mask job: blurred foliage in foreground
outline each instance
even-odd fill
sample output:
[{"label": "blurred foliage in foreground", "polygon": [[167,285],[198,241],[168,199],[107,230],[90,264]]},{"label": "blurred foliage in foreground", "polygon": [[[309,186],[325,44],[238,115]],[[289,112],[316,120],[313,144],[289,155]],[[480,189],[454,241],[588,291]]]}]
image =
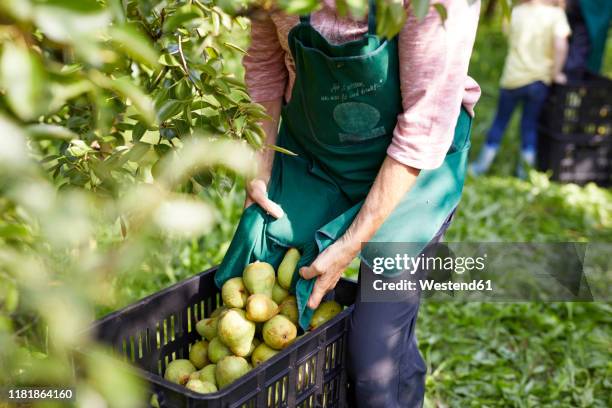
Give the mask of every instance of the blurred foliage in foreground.
[{"label": "blurred foliage in foreground", "polygon": [[[218,262],[240,210],[233,192],[237,181],[254,173],[253,149],[277,147],[263,145],[264,135],[258,122],[266,116],[260,106],[251,102],[241,78],[240,61],[247,40],[248,17],[259,18],[263,10],[278,6],[269,0],[3,0],[0,4],[0,368],[0,385],[75,385],[78,405],[128,407],[140,405],[139,386],[105,357],[100,347],[82,333],[99,309],[113,309],[127,300],[124,291],[136,297],[177,279],[176,263],[170,261],[176,247],[184,254],[204,247],[214,255],[205,262]],[[405,19],[402,4],[396,0],[379,0],[383,33],[393,35]],[[319,7],[318,1],[280,1],[277,5],[291,12],[306,12]],[[363,16],[365,1],[338,1],[343,12]],[[428,9],[429,0],[414,0],[420,14]],[[214,234],[209,233],[218,220],[228,220],[217,226]],[[146,282],[142,287],[132,277],[138,276]],[[196,240],[185,250],[185,239]]]}]

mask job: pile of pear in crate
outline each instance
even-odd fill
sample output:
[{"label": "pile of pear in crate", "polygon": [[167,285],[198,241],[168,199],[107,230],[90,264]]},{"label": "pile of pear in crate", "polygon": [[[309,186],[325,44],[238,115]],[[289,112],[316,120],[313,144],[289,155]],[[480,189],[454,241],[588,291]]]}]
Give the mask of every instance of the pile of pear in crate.
[{"label": "pile of pear in crate", "polygon": [[[196,324],[196,330],[204,338],[192,346],[189,353],[189,359],[178,359],[169,363],[164,374],[165,379],[185,386],[190,390],[201,393],[211,393],[230,384],[251,370],[278,353],[296,340],[298,332],[298,311],[296,299],[289,291],[294,272],[300,257],[299,251],[294,248],[288,250],[279,266],[277,276],[272,265],[265,262],[255,262],[248,265],[243,272],[243,276],[230,279],[223,285],[221,292],[224,305],[216,309],[211,315]],[[341,311],[342,307],[335,301],[328,301],[321,304],[313,314],[310,329],[314,329],[329,320]]]}]

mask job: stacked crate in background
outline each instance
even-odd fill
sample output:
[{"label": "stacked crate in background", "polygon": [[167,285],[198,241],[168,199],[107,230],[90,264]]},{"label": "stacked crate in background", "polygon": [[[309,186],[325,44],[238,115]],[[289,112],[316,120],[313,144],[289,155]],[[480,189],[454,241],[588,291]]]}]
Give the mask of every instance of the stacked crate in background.
[{"label": "stacked crate in background", "polygon": [[538,146],[538,168],[543,171],[551,170],[553,180],[582,184],[593,182],[603,186],[612,186],[612,79],[590,74],[582,80],[562,85],[554,85],[541,117]]}]

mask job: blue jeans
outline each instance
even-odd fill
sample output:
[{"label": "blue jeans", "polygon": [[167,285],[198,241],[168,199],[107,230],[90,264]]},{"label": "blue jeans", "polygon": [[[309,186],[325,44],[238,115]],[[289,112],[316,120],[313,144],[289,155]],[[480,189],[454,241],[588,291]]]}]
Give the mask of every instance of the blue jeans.
[{"label": "blue jeans", "polygon": [[512,89],[501,88],[496,116],[487,136],[487,145],[494,147],[499,146],[506,128],[517,105],[522,102],[523,109],[520,127],[522,140],[522,150],[529,150],[534,151],[536,148],[538,119],[545,101],[548,95],[549,87],[544,83],[540,81],[536,81],[520,88]]},{"label": "blue jeans", "polygon": [[[349,350],[348,373],[353,387],[347,406],[351,408],[419,408],[423,406],[425,390],[426,365],[419,351],[415,333],[416,320],[420,304],[420,293],[406,295],[405,301],[387,302],[365,302],[361,300],[361,287],[359,287],[353,313],[350,320],[348,342]],[[453,217],[454,210],[432,240],[431,245],[440,242]],[[359,275],[373,272],[362,262]],[[429,246],[423,251],[427,254],[434,248]]]}]

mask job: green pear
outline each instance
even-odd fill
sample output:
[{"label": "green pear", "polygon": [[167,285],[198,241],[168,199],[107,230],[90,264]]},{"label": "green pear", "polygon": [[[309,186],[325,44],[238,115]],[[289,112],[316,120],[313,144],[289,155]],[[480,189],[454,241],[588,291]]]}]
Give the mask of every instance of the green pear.
[{"label": "green pear", "polygon": [[334,301],[326,301],[319,305],[313,314],[310,325],[310,329],[315,329],[329,320],[342,311],[342,306]]},{"label": "green pear", "polygon": [[203,394],[212,393],[217,391],[217,387],[215,385],[208,382],[204,382],[196,379],[192,379],[187,382],[186,387],[187,388],[195,392],[201,393]]},{"label": "green pear", "polygon": [[176,359],[169,363],[166,368],[164,375],[165,379],[174,383],[183,385],[187,383],[191,374],[196,371],[195,367],[189,360],[185,359]]},{"label": "green pear", "polygon": [[257,338],[253,338],[253,342],[252,340],[251,346],[247,355],[242,357],[250,357],[257,346],[261,343]]},{"label": "green pear", "polygon": [[270,348],[266,343],[262,343],[256,347],[251,357],[251,360],[255,368],[256,367],[265,361],[276,355],[280,351]]},{"label": "green pear", "polygon": [[253,294],[247,299],[246,310],[246,318],[253,322],[265,322],[278,313],[278,305],[270,298],[262,294]]},{"label": "green pear", "polygon": [[245,286],[242,278],[237,277],[228,280],[222,287],[222,298],[225,305],[232,308],[244,308],[248,295],[247,290]]},{"label": "green pear", "polygon": [[255,333],[255,324],[246,318],[246,313],[240,309],[231,309],[221,316],[218,323],[218,337],[235,355],[243,357],[249,354]]},{"label": "green pear", "polygon": [[208,349],[208,355],[209,359],[212,363],[216,363],[223,358],[227,356],[232,354],[230,349],[222,343],[219,337],[215,337],[210,341]]},{"label": "green pear", "polygon": [[292,323],[296,325],[298,324],[299,314],[297,305],[297,301],[296,296],[290,295],[279,305],[279,313],[287,317]]},{"label": "green pear", "polygon": [[271,298],[272,296],[272,291],[275,281],[275,272],[273,267],[269,263],[257,261],[248,265],[243,272],[243,282],[250,294],[263,294]]},{"label": "green pear", "polygon": [[208,342],[204,340],[197,342],[191,346],[189,353],[189,360],[197,369],[201,369],[209,363],[208,352]]},{"label": "green pear", "polygon": [[210,316],[210,318],[217,318],[224,312],[228,310],[229,309],[225,306],[220,306],[212,312]]},{"label": "green pear", "polygon": [[297,328],[285,315],[276,315],[265,323],[263,329],[263,338],[265,343],[270,347],[277,350],[283,349],[292,343],[295,339],[297,335]]},{"label": "green pear", "polygon": [[275,303],[280,304],[286,297],[290,295],[290,294],[287,290],[282,287],[277,283],[275,283],[273,287],[272,294],[272,299]]},{"label": "green pear", "polygon": [[300,391],[304,388],[305,388],[309,385],[314,383],[314,378],[310,374],[310,364],[304,364],[298,369],[298,373],[297,390]]},{"label": "green pear", "polygon": [[293,277],[295,271],[301,255],[297,249],[291,247],[286,253],[281,263],[278,268],[278,275],[277,279],[280,286],[287,290],[291,288]]},{"label": "green pear", "polygon": [[195,379],[199,380],[203,382],[208,382],[216,386],[216,381],[215,374],[216,364],[209,364],[200,370],[195,372],[191,374],[190,379]]},{"label": "green pear", "polygon": [[210,341],[217,335],[217,329],[218,317],[209,317],[211,318],[206,318],[196,323],[196,331],[204,338]]},{"label": "green pear", "polygon": [[230,384],[251,370],[248,363],[243,357],[235,356],[227,356],[218,362],[215,369],[217,383],[220,389]]}]

